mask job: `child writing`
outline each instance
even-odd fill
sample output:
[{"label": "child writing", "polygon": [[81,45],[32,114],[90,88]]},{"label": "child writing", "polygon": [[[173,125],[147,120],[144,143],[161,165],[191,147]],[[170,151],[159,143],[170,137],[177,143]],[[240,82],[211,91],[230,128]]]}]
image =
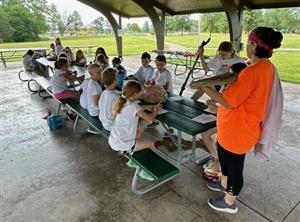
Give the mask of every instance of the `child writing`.
[{"label": "child writing", "polygon": [[[168,69],[166,69],[166,57],[163,55],[158,55],[156,58],[155,62],[156,64],[157,70],[151,80],[156,82],[154,83],[161,84],[166,91],[170,93],[174,92],[173,91],[172,80],[172,75]],[[150,81],[149,80],[144,83],[149,84]]]},{"label": "child writing", "polygon": [[[212,135],[216,134],[216,127],[214,127],[200,134],[203,140],[203,141],[211,155],[212,155],[213,159],[214,160],[209,163],[204,165],[204,172],[211,174],[217,177],[219,177],[221,173],[220,164],[218,159],[218,155],[215,142],[212,138]],[[243,69],[247,67],[248,66],[244,63],[237,63],[230,66],[230,68],[232,72],[237,74],[238,75]],[[215,101],[211,99],[210,99],[206,101],[206,102],[209,109],[210,110],[214,112],[217,112],[218,106],[217,106]],[[225,85],[224,85],[221,91],[225,90],[228,85],[229,84]]]},{"label": "child writing", "polygon": [[109,58],[106,53],[105,49],[101,47],[98,47],[95,54],[95,60],[94,58],[95,63],[98,55],[103,55],[105,59],[107,64],[109,64]]},{"label": "child writing", "polygon": [[63,58],[60,58],[59,60],[55,62],[55,70],[53,75],[51,79],[52,87],[52,91],[56,99],[61,100],[71,98],[77,101],[78,101],[80,96],[78,91],[72,90],[71,91],[68,87],[68,82],[72,83],[75,81],[80,81],[84,79],[84,76],[80,77],[76,77],[68,70],[69,66],[69,64],[67,60]]},{"label": "child writing", "polygon": [[122,62],[120,57],[115,57],[112,61],[112,63],[113,67],[117,69],[118,71],[117,75],[118,85],[117,84],[118,89],[122,90],[123,85],[124,81],[125,77],[126,79],[126,74],[127,72],[125,68],[121,65],[121,61]]},{"label": "child writing", "polygon": [[142,65],[134,75],[135,79],[136,79],[142,83],[143,84],[148,80],[152,79],[153,77],[154,72],[154,68],[150,65],[151,59],[151,57],[149,53],[145,52],[141,55],[141,63]]},{"label": "child writing", "polygon": [[[212,70],[215,75],[227,73],[229,71],[229,67],[234,64],[237,63],[245,63],[245,61],[241,58],[235,54],[235,51],[232,44],[227,41],[223,41],[219,46],[217,51],[217,55],[216,55],[212,58],[208,64],[205,62],[204,57],[204,50],[203,48],[199,48],[197,53],[200,55],[200,58],[205,74],[209,71]],[[197,100],[203,95],[203,91],[199,88],[192,96],[191,98],[196,101]],[[221,86],[215,86],[216,90],[220,90]]]},{"label": "child writing", "polygon": [[42,66],[34,59],[35,55],[34,51],[30,49],[24,54],[23,59],[23,65],[25,70],[29,72],[33,72],[33,71],[40,75],[46,77],[44,78],[49,78],[49,75],[46,68],[45,67],[45,71]]},{"label": "child writing", "polygon": [[82,51],[83,50],[78,50],[76,53],[76,57],[74,63],[73,61],[73,65],[79,66],[82,67],[86,67],[87,61]]},{"label": "child writing", "polygon": [[[122,94],[117,100],[113,108],[113,110],[116,115],[115,122],[112,128],[109,138],[109,144],[113,150],[122,152],[128,154],[132,154],[136,151],[149,148],[154,150],[154,142],[146,139],[141,138],[143,132],[145,128],[141,123],[139,125],[139,118],[147,121],[148,122],[152,122],[155,118],[159,111],[159,105],[154,106],[154,111],[150,114],[144,111],[144,109],[139,106],[137,102],[141,95],[142,91],[142,86],[139,82],[135,81],[128,81],[124,87]],[[140,177],[147,179],[152,180],[154,179],[149,176],[148,178],[144,171],[141,171]],[[128,167],[130,164],[128,161]]]},{"label": "child writing", "polygon": [[101,77],[102,81],[107,88],[103,92],[100,98],[99,103],[99,120],[101,121],[103,126],[106,130],[111,131],[115,119],[115,115],[113,115],[113,104],[116,102],[120,95],[119,94],[115,89],[117,85],[117,70],[113,68],[106,68],[102,73]]},{"label": "child writing", "polygon": [[60,38],[57,37],[55,41],[55,54],[58,56],[63,50],[63,46],[62,46]]}]

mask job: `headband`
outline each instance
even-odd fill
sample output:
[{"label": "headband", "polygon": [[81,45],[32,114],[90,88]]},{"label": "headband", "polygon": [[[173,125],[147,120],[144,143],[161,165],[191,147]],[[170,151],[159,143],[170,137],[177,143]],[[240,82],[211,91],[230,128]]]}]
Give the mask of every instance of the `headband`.
[{"label": "headband", "polygon": [[251,32],[248,37],[252,42],[254,42],[260,47],[266,50],[271,55],[273,52],[273,48],[269,46],[260,40],[254,31],[251,31]]}]

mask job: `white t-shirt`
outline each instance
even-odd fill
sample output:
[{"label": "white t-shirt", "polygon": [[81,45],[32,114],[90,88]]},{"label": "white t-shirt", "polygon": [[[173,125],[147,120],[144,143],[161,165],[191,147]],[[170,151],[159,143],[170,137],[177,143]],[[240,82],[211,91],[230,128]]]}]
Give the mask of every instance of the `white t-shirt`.
[{"label": "white t-shirt", "polygon": [[62,52],[63,48],[63,46],[61,45],[55,45],[55,53],[57,56]]},{"label": "white t-shirt", "polygon": [[99,83],[96,81],[90,78],[89,78],[81,84],[82,92],[82,93],[80,96],[80,105],[84,108],[88,110],[90,116],[97,116],[99,115],[99,111],[98,104],[97,105],[94,103],[93,96],[98,95],[100,96],[102,93],[102,89]]},{"label": "white t-shirt", "polygon": [[167,81],[169,83],[169,87],[168,87],[167,91],[171,93],[173,92],[172,79],[172,75],[169,70],[165,69],[163,72],[159,72],[158,70],[156,71],[153,79],[151,80],[154,80],[157,84],[166,85]]},{"label": "white t-shirt", "polygon": [[113,116],[113,105],[118,98],[119,97],[119,93],[116,92],[118,91],[107,90],[106,88],[101,95],[99,102],[99,119],[102,123],[103,126],[106,130],[111,131],[115,120]]},{"label": "white t-shirt", "polygon": [[28,54],[26,54],[23,59],[23,65],[25,70],[27,71],[31,71],[35,68],[34,67],[32,63],[32,57]]},{"label": "white t-shirt", "polygon": [[143,66],[142,65],[134,75],[134,77],[140,81],[143,81],[152,80],[154,77],[155,72],[153,67],[151,66],[145,67]]},{"label": "white t-shirt", "polygon": [[127,102],[122,109],[120,114],[117,114],[114,125],[113,125],[109,138],[109,144],[113,150],[120,151],[128,151],[135,145],[136,139],[137,129],[138,125],[139,117],[137,114],[141,109],[142,108],[138,105],[137,101],[133,102],[127,101]]},{"label": "white t-shirt", "polygon": [[69,89],[67,83],[67,81],[64,81],[63,78],[64,71],[61,69],[55,69],[53,76],[51,78],[52,90],[54,94],[57,93],[59,93]]},{"label": "white t-shirt", "polygon": [[224,60],[218,55],[214,56],[209,62],[208,66],[209,70],[213,70],[213,73],[216,74],[222,74],[228,72],[229,67],[234,64],[239,63],[247,63],[243,59],[237,56],[235,56],[232,58]]}]

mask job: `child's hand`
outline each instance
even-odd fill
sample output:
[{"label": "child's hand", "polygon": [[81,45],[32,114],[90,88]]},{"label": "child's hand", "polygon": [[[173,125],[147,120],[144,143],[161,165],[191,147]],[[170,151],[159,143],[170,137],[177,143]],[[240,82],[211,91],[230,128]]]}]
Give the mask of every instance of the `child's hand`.
[{"label": "child's hand", "polygon": [[154,112],[156,115],[160,112],[161,106],[160,102],[159,104],[155,105],[154,108]]}]

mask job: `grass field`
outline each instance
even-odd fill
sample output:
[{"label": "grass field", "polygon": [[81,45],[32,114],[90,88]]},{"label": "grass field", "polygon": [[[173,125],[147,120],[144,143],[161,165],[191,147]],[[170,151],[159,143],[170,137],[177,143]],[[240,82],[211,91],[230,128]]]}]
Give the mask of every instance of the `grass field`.
[{"label": "grass field", "polygon": [[[300,35],[292,35],[286,34],[284,38],[281,49],[276,52],[272,58],[272,60],[279,70],[280,74],[282,80],[287,82],[300,84]],[[116,45],[114,36],[81,36],[77,37],[61,37],[64,46],[73,46],[92,45],[104,47],[110,56],[116,55]],[[150,51],[156,48],[156,41],[154,36],[125,36],[123,38],[123,49],[124,55],[137,55],[145,51]],[[184,46],[193,52],[197,46],[199,41],[206,40],[210,35],[206,33],[202,33],[199,37],[196,35],[186,35],[182,36],[178,35],[172,35],[166,36],[166,42],[168,42]],[[53,39],[48,41],[13,43],[4,43],[0,44],[0,49],[11,48],[33,48],[44,47],[48,48]],[[214,55],[219,44],[221,42],[229,39],[229,34],[211,34],[211,42],[207,45],[205,54],[210,55]],[[299,51],[287,51],[283,48],[290,48],[299,49]],[[247,36],[242,36],[242,42],[246,45]],[[240,54],[245,57],[245,51]]]}]

